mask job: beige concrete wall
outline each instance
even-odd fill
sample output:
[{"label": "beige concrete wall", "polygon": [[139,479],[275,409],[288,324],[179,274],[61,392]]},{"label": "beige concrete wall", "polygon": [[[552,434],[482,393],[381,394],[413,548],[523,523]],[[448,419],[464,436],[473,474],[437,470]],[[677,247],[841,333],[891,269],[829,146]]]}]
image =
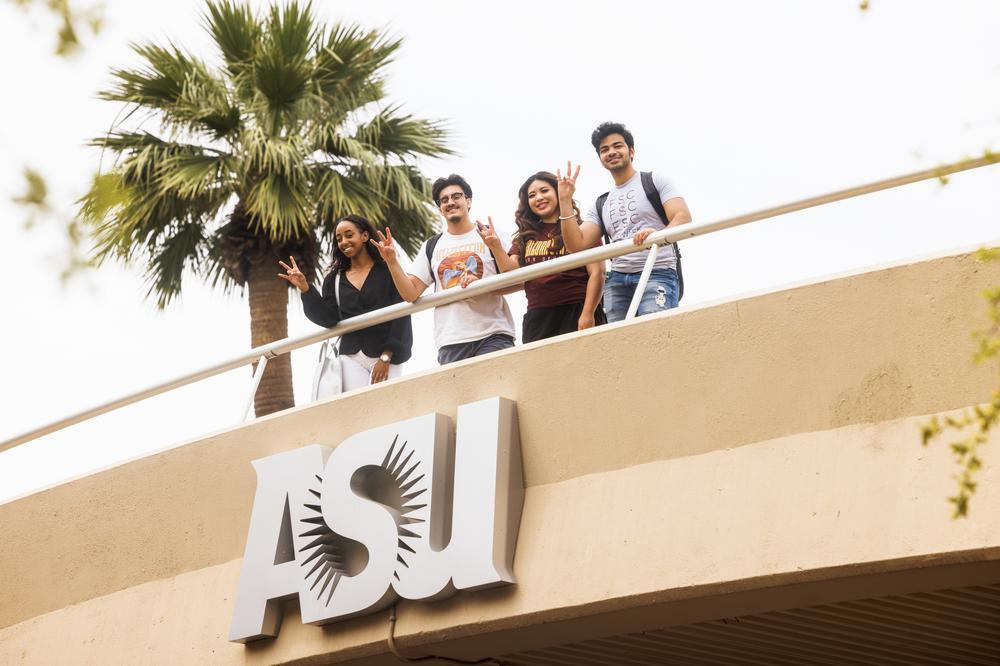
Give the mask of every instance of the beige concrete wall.
[{"label": "beige concrete wall", "polygon": [[496,394],[517,400],[528,490],[516,564],[517,588],[457,597],[435,605],[402,605],[399,633],[427,645],[448,636],[494,635],[522,624],[823,577],[968,561],[1000,559],[995,471],[989,466],[972,521],[951,522],[943,499],[952,489],[945,448],[920,449],[913,417],[971,404],[988,396],[995,374],[969,365],[971,328],[982,324],[980,290],[1000,281],[1000,269],[961,255],[907,265],[690,311],[652,317],[530,346],[287,412],[0,506],[0,590],[0,661],[43,662],[76,645],[82,661],[166,663],[192,654],[218,661],[282,662],[336,653],[339,658],[382,653],[386,618],[379,616],[318,629],[289,618],[278,639],[246,648],[225,641],[253,490],[250,460],[313,442],[331,445],[360,430],[432,411],[454,415],[457,405]]},{"label": "beige concrete wall", "polygon": [[[444,649],[453,640],[479,635],[505,652],[537,646],[552,634],[548,623],[639,607],[660,621],[674,602],[787,585],[972,562],[993,563],[988,574],[1000,580],[1000,487],[993,462],[985,470],[983,487],[968,521],[951,521],[944,498],[953,491],[946,447],[923,450],[914,439],[921,417],[798,435],[689,457],[659,461],[529,488],[527,494],[516,561],[517,587],[481,593],[462,593],[448,601],[431,604],[403,603],[397,637],[412,650]],[[209,656],[212,663],[283,663],[317,657],[339,660],[385,654],[386,612],[321,628],[300,624],[296,613],[289,613],[278,638],[246,647],[225,640],[241,564],[239,559],[161,580],[153,581],[37,617],[0,631],[0,662],[59,663],[70,649],[78,663],[194,663]],[[837,597],[838,589],[808,595],[811,604]],[[932,572],[919,583],[934,588]],[[489,640],[498,631],[505,639]]]}]

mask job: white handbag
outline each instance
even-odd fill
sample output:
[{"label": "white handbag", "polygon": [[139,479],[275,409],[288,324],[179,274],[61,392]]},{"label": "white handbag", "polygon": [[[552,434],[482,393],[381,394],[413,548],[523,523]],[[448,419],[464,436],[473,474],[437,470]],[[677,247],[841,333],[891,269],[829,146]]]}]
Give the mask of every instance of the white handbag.
[{"label": "white handbag", "polygon": [[342,370],[338,347],[332,340],[325,340],[321,346],[318,364],[314,373],[312,388],[311,400],[314,401],[331,397],[342,392]]},{"label": "white handbag", "polygon": [[[315,371],[312,385],[311,400],[314,401],[331,397],[342,392],[343,386],[341,360],[339,354],[339,341],[325,340],[320,349],[319,359]],[[335,275],[334,296],[339,308],[339,295],[340,271]]]}]

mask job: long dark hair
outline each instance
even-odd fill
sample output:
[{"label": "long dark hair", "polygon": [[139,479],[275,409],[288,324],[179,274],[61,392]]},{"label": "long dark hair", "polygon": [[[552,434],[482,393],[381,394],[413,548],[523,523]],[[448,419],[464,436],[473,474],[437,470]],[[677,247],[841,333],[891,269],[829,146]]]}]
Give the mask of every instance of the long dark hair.
[{"label": "long dark hair", "polygon": [[[337,225],[345,221],[354,224],[360,233],[367,233],[370,240],[378,238],[374,227],[370,221],[364,217],[357,215],[350,214],[340,217],[337,221]],[[330,271],[331,273],[347,270],[351,265],[350,259],[340,250],[339,246],[334,236],[332,256],[332,261]],[[376,264],[385,263],[378,251],[372,243],[365,243],[365,249]]]},{"label": "long dark hair", "polygon": [[[538,215],[531,210],[528,199],[528,190],[533,182],[542,181],[548,184],[558,193],[558,178],[550,172],[540,171],[528,178],[521,186],[518,192],[518,205],[515,215],[515,221],[518,230],[514,239],[518,255],[523,260],[526,242],[537,238],[545,224]],[[563,244],[561,226],[557,221],[556,225],[554,250],[562,250]],[[579,222],[580,211],[575,199],[572,206],[577,215],[577,222]]]}]

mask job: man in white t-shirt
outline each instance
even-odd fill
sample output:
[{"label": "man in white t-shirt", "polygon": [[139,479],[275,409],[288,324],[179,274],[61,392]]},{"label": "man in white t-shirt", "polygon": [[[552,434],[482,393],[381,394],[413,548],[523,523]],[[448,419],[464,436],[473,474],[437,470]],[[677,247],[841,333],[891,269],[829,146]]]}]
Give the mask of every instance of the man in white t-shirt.
[{"label": "man in white t-shirt", "polygon": [[[413,273],[407,273],[399,263],[389,228],[379,235],[378,247],[389,268],[397,289],[405,300],[413,302],[433,283],[435,291],[457,287],[464,288],[476,280],[498,274],[496,261],[470,217],[472,191],[465,179],[455,173],[445,178],[439,178],[432,186],[433,197],[447,223],[446,230],[424,242],[414,259],[412,266]],[[434,312],[434,335],[438,350],[438,360],[441,365],[514,346],[514,322],[506,301],[500,293],[490,293],[436,308]]]},{"label": "man in white t-shirt", "polygon": [[[636,245],[641,245],[649,234],[669,226],[673,227],[691,221],[691,215],[677,188],[660,173],[647,174],[650,197],[643,182],[643,175],[632,166],[635,153],[633,135],[620,123],[604,122],[592,133],[591,141],[603,165],[611,174],[615,184],[607,195],[591,205],[581,224],[575,217],[572,201],[579,166],[573,174],[569,164],[566,174],[559,174],[560,222],[565,246],[572,252],[592,248],[604,234],[613,242],[631,237]],[[673,244],[660,248],[651,274],[637,312],[638,316],[677,307],[680,296],[677,255]],[[635,292],[648,250],[613,258],[611,273],[606,281],[604,293],[604,308],[609,322],[618,321],[624,318]],[[650,199],[653,189],[661,210],[657,210]]]}]

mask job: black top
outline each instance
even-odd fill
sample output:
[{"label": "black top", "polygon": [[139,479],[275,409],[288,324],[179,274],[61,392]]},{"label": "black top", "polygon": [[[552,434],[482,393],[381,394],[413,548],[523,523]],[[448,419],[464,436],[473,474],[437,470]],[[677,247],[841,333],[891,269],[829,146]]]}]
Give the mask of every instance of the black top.
[{"label": "black top", "polygon": [[[340,281],[339,297],[340,307],[334,294],[335,272],[329,273],[323,281],[322,296],[311,284],[308,292],[301,294],[305,314],[315,324],[325,327],[332,327],[342,320],[372,311],[402,301],[385,263],[376,263],[371,269],[360,291],[342,273]],[[388,322],[346,334],[342,337],[339,349],[342,354],[353,354],[361,351],[369,357],[377,358],[387,349],[392,351],[391,364],[399,365],[410,359],[413,339],[410,315]]]}]

